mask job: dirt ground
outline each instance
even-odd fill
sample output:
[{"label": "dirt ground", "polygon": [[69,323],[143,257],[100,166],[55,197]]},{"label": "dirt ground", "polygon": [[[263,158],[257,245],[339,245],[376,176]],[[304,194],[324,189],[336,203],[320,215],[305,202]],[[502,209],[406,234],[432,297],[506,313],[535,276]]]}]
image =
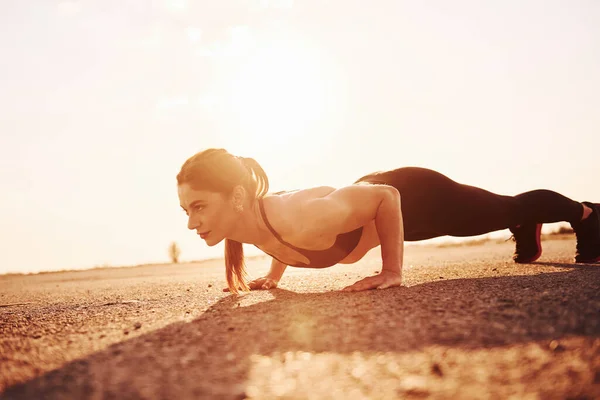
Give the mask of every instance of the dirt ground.
[{"label": "dirt ground", "polygon": [[[341,293],[339,289],[380,269],[378,249],[357,264],[318,270],[289,268],[278,289],[237,296],[222,292],[224,277],[223,261],[40,274],[24,276],[0,276],[0,399],[239,399],[248,398],[325,399],[459,398],[464,399],[600,399],[600,265],[573,265],[574,239],[543,241],[544,254],[536,264],[516,265],[510,259],[514,246],[512,242],[455,247],[406,247],[404,287],[356,293]],[[260,258],[248,262],[249,271],[256,277],[268,270],[268,259]]]}]

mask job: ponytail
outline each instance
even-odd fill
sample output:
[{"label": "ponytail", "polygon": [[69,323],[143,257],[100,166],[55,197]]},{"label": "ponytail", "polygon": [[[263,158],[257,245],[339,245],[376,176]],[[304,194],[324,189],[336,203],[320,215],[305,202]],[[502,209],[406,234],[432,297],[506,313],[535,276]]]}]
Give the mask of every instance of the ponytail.
[{"label": "ponytail", "polygon": [[267,176],[264,170],[256,160],[252,158],[238,157],[243,165],[244,165],[250,174],[249,176],[251,184],[255,191],[254,195],[256,198],[260,198],[264,197],[267,193],[269,189],[269,181]]},{"label": "ponytail", "polygon": [[[240,290],[245,291],[249,291],[250,289],[247,283],[247,276],[242,243],[229,239],[225,239],[225,252],[226,278],[230,292],[238,294]],[[250,192],[254,191],[251,195],[256,198],[261,198],[265,196],[269,189],[269,182],[266,174],[258,162],[252,158],[237,157],[249,173],[248,179]]]},{"label": "ponytail", "polygon": [[243,248],[243,244],[239,242],[229,239],[225,239],[225,253],[226,275],[227,282],[230,292],[237,294],[240,290],[245,291],[249,291],[250,289],[247,283],[247,275],[245,267]]}]

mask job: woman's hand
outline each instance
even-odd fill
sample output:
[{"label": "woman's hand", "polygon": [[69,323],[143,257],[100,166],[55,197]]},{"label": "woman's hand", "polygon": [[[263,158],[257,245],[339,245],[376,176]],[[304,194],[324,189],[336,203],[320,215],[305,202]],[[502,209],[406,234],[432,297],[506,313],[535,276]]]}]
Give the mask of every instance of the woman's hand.
[{"label": "woman's hand", "polygon": [[[276,288],[279,281],[275,279],[268,276],[265,277],[262,277],[254,280],[248,283],[251,290],[267,290]],[[229,288],[224,288],[223,291],[225,292],[229,292]]]},{"label": "woman's hand", "polygon": [[382,270],[382,272],[375,276],[368,277],[358,281],[352,285],[346,287],[341,291],[349,291],[347,292],[360,291],[374,289],[384,289],[397,286],[401,286],[402,282],[402,278],[401,273],[397,272]]},{"label": "woman's hand", "polygon": [[264,277],[262,277],[249,282],[249,286],[251,290],[265,290],[272,289],[277,287],[278,281],[268,276]]}]

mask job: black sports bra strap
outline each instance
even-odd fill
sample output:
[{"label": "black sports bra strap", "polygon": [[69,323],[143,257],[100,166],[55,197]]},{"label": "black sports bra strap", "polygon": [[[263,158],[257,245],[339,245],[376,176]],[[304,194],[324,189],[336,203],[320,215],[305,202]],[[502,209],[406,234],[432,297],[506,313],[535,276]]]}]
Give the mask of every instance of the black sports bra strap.
[{"label": "black sports bra strap", "polygon": [[258,200],[262,217],[267,227],[278,240],[284,244],[289,245],[287,246],[294,247],[284,241],[271,225],[268,220],[264,209],[263,198],[259,198]]}]

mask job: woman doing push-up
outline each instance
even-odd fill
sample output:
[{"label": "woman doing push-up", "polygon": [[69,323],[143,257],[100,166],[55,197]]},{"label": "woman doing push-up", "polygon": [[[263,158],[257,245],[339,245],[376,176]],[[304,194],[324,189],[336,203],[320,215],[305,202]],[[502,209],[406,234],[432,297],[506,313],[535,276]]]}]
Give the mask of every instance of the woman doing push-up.
[{"label": "woman doing push-up", "polygon": [[[287,267],[326,268],[339,263],[348,264],[357,262],[371,249],[381,245],[382,269],[379,274],[365,278],[343,289],[349,291],[390,288],[402,284],[404,242],[423,240],[441,236],[467,237],[505,229],[510,229],[517,243],[513,258],[516,263],[531,263],[541,256],[540,232],[542,224],[564,221],[571,223],[577,238],[575,263],[591,263],[600,261],[600,207],[591,202],[578,202],[550,190],[534,190],[514,196],[499,195],[480,188],[459,183],[435,171],[417,167],[407,167],[365,175],[352,184],[339,188],[323,186],[294,191],[268,194],[269,182],[264,170],[254,159],[235,156],[223,149],[207,149],[186,160],[177,176],[178,193],[181,206],[188,216],[188,228],[195,231],[211,247],[225,240],[225,260],[227,284],[230,291],[275,288]],[[252,244],[273,258],[269,273],[264,277],[247,282],[242,243]]]}]

